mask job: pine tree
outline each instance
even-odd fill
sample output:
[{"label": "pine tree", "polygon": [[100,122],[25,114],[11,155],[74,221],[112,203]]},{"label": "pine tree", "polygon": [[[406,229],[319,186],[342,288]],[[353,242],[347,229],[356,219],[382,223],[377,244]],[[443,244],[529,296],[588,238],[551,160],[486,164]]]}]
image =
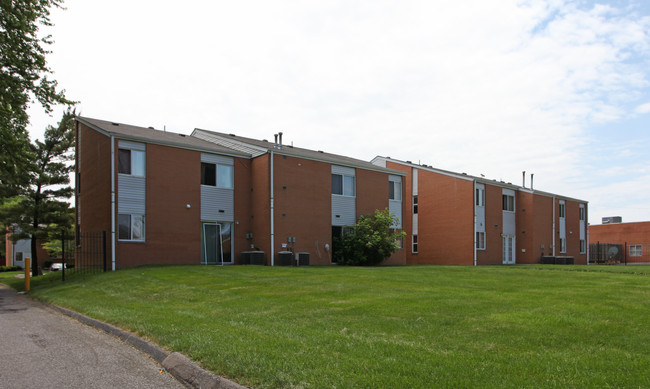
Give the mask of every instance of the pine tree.
[{"label": "pine tree", "polygon": [[74,133],[74,123],[75,111],[68,110],[63,116],[57,127],[50,126],[46,129],[43,142],[37,140],[34,144],[30,145],[30,151],[36,158],[29,163],[29,185],[22,195],[4,201],[0,208],[0,217],[5,225],[15,226],[17,233],[11,237],[16,240],[31,237],[32,272],[34,276],[38,275],[37,242],[46,242],[53,229],[60,231],[61,226],[70,225],[70,204],[65,200],[70,198],[73,193],[69,176],[75,166],[71,163],[73,159]]}]

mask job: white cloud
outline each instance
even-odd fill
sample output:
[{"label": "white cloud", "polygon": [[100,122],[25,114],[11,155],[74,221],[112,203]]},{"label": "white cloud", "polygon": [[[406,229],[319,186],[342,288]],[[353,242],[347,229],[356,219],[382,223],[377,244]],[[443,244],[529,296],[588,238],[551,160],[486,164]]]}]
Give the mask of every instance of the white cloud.
[{"label": "white cloud", "polygon": [[639,114],[643,114],[650,113],[650,102],[639,105],[639,106],[636,107],[635,112]]},{"label": "white cloud", "polygon": [[[432,164],[442,168],[519,182],[522,170],[535,172],[536,187],[571,195],[581,189],[569,180],[583,169],[587,143],[598,141],[588,133],[593,124],[613,122],[629,114],[627,105],[647,96],[650,19],[613,6],[577,6],[575,2],[562,0],[425,2],[409,1],[348,2],[254,1],[208,3],[188,0],[181,8],[176,2],[95,1],[67,0],[67,10],[53,13],[55,45],[50,64],[71,98],[81,100],[82,114],[113,120],[189,133],[194,126],[268,139],[279,130],[298,145],[368,159],[378,154]],[[650,106],[643,104],[636,111],[648,112]]]}]

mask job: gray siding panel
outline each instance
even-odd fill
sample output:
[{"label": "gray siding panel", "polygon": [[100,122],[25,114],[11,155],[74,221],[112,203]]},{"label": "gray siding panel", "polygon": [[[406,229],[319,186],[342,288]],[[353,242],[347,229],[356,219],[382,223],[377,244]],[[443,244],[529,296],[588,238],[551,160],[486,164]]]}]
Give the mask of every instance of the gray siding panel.
[{"label": "gray siding panel", "polygon": [[118,213],[139,214],[145,214],[146,206],[145,207],[146,181],[145,177],[138,177],[126,175],[118,175]]},{"label": "gray siding panel", "polygon": [[221,221],[230,222],[234,221],[234,191],[230,189],[223,189],[210,186],[201,185],[201,219],[205,221]]},{"label": "gray siding panel", "polygon": [[211,163],[225,165],[234,165],[234,160],[232,157],[228,157],[220,155],[207,153],[202,153],[201,156],[201,162]]},{"label": "gray siding panel", "polygon": [[119,140],[118,146],[119,148],[136,150],[145,151],[146,147],[146,143],[135,142],[123,140]]},{"label": "gray siding panel", "polygon": [[355,176],[355,169],[353,168],[345,167],[336,165],[332,165],[331,173],[336,174],[340,174],[344,175]]},{"label": "gray siding panel", "polygon": [[332,226],[352,226],[356,224],[356,198],[354,197],[336,195],[332,195]]}]

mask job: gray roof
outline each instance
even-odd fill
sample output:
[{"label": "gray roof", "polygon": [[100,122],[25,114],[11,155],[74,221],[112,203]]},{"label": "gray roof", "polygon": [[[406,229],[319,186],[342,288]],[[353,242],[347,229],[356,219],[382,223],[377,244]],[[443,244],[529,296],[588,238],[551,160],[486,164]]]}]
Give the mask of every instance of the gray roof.
[{"label": "gray roof", "polygon": [[376,171],[391,174],[404,176],[406,173],[378,166],[370,162],[340,155],[307,149],[297,147],[285,144],[280,147],[273,142],[271,142],[238,136],[234,134],[229,134],[205,130],[196,128],[193,132],[191,136],[211,141],[238,151],[248,153],[255,157],[272,151],[277,154],[302,158],[362,169]]},{"label": "gray roof", "polygon": [[579,202],[587,203],[588,201],[543,191],[536,189],[532,189],[502,181],[469,175],[465,173],[458,173],[436,168],[430,165],[423,165],[415,164],[409,161],[403,161],[387,157],[378,156],[373,159],[373,161],[389,161],[404,165],[405,165],[446,175],[461,179],[470,180],[483,184],[487,184],[510,189],[530,192],[535,194],[542,195],[549,197],[556,197],[563,199]]},{"label": "gray roof", "polygon": [[250,158],[252,154],[237,151],[214,143],[191,136],[182,134],[158,130],[150,127],[148,128],[102,120],[77,116],[76,120],[108,136],[115,136],[116,138],[170,146],[207,152],[210,152],[232,156]]}]

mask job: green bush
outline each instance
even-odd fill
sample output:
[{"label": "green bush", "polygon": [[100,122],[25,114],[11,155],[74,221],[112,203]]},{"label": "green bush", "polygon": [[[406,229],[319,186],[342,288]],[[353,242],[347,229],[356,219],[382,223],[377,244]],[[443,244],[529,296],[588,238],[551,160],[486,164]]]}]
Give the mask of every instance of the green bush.
[{"label": "green bush", "polygon": [[371,266],[379,264],[388,258],[401,247],[401,241],[405,235],[405,233],[390,227],[397,224],[398,220],[396,216],[390,213],[388,209],[374,211],[374,215],[369,215],[361,216],[357,222],[354,230],[349,232],[342,237],[340,241],[341,259],[339,264],[358,266]]},{"label": "green bush", "polygon": [[23,269],[19,266],[0,266],[0,272],[18,271],[22,270]]}]

